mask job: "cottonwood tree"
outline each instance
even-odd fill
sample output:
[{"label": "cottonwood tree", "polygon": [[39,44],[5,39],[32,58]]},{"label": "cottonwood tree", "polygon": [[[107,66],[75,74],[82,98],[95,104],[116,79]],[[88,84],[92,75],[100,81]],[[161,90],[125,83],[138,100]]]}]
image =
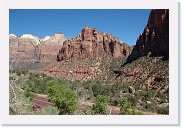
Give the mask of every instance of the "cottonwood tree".
[{"label": "cottonwood tree", "polygon": [[59,83],[59,82],[55,80],[51,80],[49,81],[48,82],[48,95],[52,100],[53,98],[53,100],[59,111],[59,114],[63,115],[64,114],[73,114],[74,112],[77,108],[77,100],[76,95],[70,88],[66,87],[63,83]]}]

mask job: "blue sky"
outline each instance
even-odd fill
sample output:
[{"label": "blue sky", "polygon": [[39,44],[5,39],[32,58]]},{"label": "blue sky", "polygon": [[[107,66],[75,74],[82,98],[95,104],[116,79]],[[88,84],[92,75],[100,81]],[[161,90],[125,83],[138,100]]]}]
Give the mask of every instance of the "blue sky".
[{"label": "blue sky", "polygon": [[102,9],[96,10],[88,9],[80,10],[82,9],[74,10],[66,9],[52,10],[46,10],[38,9],[40,10],[32,9],[11,9],[9,12],[9,19],[10,17],[9,26],[9,33],[12,33],[18,36],[20,36],[25,33],[27,33],[38,36],[38,37],[42,38],[46,36],[50,36],[57,32],[63,33],[67,38],[72,37],[76,37],[78,33],[82,30],[85,25],[90,27],[95,28],[100,32],[107,32],[114,35],[121,40],[126,43],[130,45],[134,45],[138,36],[143,30],[147,23],[150,12],[150,10],[134,9],[126,9],[128,10],[123,9],[101,10]]}]

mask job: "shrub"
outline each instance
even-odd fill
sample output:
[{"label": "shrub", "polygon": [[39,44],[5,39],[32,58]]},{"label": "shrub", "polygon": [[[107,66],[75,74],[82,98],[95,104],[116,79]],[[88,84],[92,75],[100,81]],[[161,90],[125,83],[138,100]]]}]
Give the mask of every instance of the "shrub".
[{"label": "shrub", "polygon": [[83,110],[83,114],[86,115],[91,115],[92,113],[92,108],[89,106],[85,106]]},{"label": "shrub", "polygon": [[58,115],[59,113],[59,109],[58,111],[57,107],[53,106],[48,106],[41,109],[41,110],[36,112],[37,115]]},{"label": "shrub", "polygon": [[94,104],[92,108],[92,114],[106,114],[107,113],[107,109],[108,101],[107,97],[102,95],[99,95],[95,98],[94,103]]},{"label": "shrub", "polygon": [[19,70],[17,70],[16,74],[19,76],[23,73]]},{"label": "shrub", "polygon": [[130,102],[131,106],[131,107],[135,107],[137,103],[138,99],[138,98],[132,95],[129,95],[127,98],[128,102]]},{"label": "shrub", "polygon": [[102,95],[104,91],[103,87],[100,81],[95,81],[97,82],[93,83],[92,90],[95,97],[99,95]]},{"label": "shrub", "polygon": [[28,74],[28,70],[23,70],[22,73],[23,74],[25,75]]},{"label": "shrub", "polygon": [[127,114],[127,109],[131,108],[131,104],[132,103],[128,102],[128,99],[124,97],[122,98],[121,98],[119,102],[120,106],[120,113],[124,115]]},{"label": "shrub", "polygon": [[130,109],[127,110],[127,115],[141,115],[143,114],[139,111],[138,111],[134,108]]},{"label": "shrub", "polygon": [[31,87],[30,89],[29,87],[25,89],[25,94],[24,92],[25,97],[30,98],[31,102],[33,100],[34,96],[34,95],[31,90]]},{"label": "shrub", "polygon": [[120,105],[120,114],[127,115],[141,115],[142,113],[138,111],[137,110],[134,105],[133,106],[131,102],[132,102],[134,101],[130,101],[126,98],[124,97],[120,99],[122,100],[119,101]]},{"label": "shrub", "polygon": [[71,89],[67,88],[64,84],[60,83],[59,82],[55,80],[50,80],[52,81],[48,81],[48,95],[55,103],[55,104],[57,107],[59,111],[59,114],[73,114],[77,107],[77,102],[76,95]]}]

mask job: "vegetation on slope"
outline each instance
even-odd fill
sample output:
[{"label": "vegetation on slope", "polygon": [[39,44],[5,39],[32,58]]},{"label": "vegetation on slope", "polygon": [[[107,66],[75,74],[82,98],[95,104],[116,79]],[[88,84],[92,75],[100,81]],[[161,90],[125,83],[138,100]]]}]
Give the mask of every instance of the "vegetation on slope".
[{"label": "vegetation on slope", "polygon": [[[75,80],[79,77],[79,73],[76,77],[76,72],[73,72],[72,76],[64,74],[64,79],[59,79],[53,75],[51,77],[46,74],[38,72],[34,72],[26,70],[10,70],[10,81],[13,81],[20,89],[25,90],[24,96],[30,98],[28,102],[32,102],[32,94],[43,94],[48,95],[49,87],[49,83],[51,80],[55,80],[57,84],[53,87],[61,91],[60,87],[64,85],[64,88],[70,89],[74,93],[76,97],[77,102],[78,106],[84,102],[89,102],[93,105],[89,106],[81,106],[71,114],[91,114],[95,113],[99,114],[96,109],[94,111],[93,107],[94,99],[101,95],[108,99],[108,104],[112,106],[121,107],[121,114],[124,114],[123,111],[127,114],[136,113],[138,112],[134,110],[137,110],[155,112],[161,114],[168,114],[170,108],[160,106],[168,106],[169,100],[168,96],[169,78],[168,60],[164,61],[159,57],[142,57],[128,64],[124,64],[125,60],[120,60],[116,59],[110,60],[108,58],[102,59],[78,60],[79,61],[67,62],[61,66],[59,70],[63,70],[64,69],[70,71],[73,64],[79,66],[80,64],[85,65],[93,65],[88,68],[93,68],[93,72],[86,74],[80,74],[82,75],[81,79]],[[130,112],[127,110],[123,110],[122,111],[121,102],[121,98],[126,98],[127,102],[131,105]],[[119,71],[120,74],[115,73],[115,71]],[[54,99],[53,95],[51,98]],[[107,108],[107,104],[105,107]],[[99,75],[98,70],[100,73]]]}]

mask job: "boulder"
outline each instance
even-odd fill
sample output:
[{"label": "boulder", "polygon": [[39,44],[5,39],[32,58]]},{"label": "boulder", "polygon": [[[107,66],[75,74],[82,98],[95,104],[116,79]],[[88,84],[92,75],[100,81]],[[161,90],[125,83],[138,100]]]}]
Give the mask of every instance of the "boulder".
[{"label": "boulder", "polygon": [[161,108],[165,108],[169,107],[169,103],[161,103],[163,104],[159,104],[158,107]]},{"label": "boulder", "polygon": [[141,89],[143,90],[146,90],[146,85],[141,85]]},{"label": "boulder", "polygon": [[153,103],[150,101],[146,101],[146,104],[151,105]]},{"label": "boulder", "polygon": [[128,89],[129,93],[135,93],[135,91],[134,87],[131,86],[130,85]]}]

